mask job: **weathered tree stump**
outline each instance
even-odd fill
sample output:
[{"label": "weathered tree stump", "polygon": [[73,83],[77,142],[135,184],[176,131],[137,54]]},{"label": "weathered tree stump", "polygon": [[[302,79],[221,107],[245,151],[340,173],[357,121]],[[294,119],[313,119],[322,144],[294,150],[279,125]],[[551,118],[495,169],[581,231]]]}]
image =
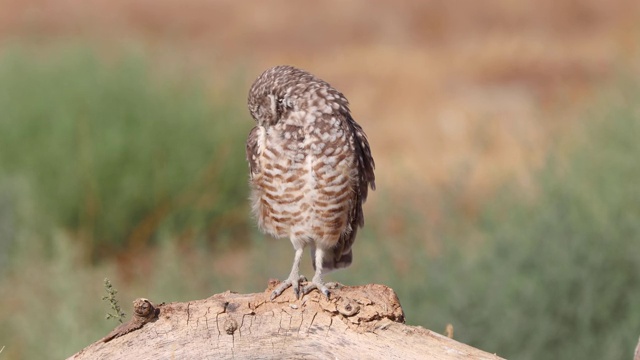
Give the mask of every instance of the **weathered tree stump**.
[{"label": "weathered tree stump", "polygon": [[329,301],[315,290],[298,301],[290,289],[272,302],[268,299],[276,282],[271,282],[269,288],[263,293],[250,294],[222,293],[203,300],[155,305],[145,299],[136,299],[136,315],[129,324],[121,325],[104,338],[73,355],[70,359],[228,359],[451,359],[500,359],[499,357],[482,351],[420,327],[405,325],[403,312],[396,294],[388,287],[376,284],[335,289]]}]

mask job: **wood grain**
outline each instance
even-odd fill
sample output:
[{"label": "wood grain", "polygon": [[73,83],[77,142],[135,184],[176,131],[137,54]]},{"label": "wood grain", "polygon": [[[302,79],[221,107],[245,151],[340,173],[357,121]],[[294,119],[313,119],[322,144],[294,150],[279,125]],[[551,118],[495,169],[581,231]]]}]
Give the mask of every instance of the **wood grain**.
[{"label": "wood grain", "polygon": [[335,289],[333,298],[328,300],[315,291],[297,301],[290,288],[273,302],[269,301],[270,294],[277,282],[272,282],[265,292],[252,294],[220,293],[207,299],[158,305],[158,318],[131,332],[122,335],[108,342],[98,341],[75,354],[69,359],[114,359],[118,358],[151,359],[385,359],[500,359],[497,355],[490,354],[423,328],[405,325],[403,312],[395,292],[386,286],[373,284]]}]

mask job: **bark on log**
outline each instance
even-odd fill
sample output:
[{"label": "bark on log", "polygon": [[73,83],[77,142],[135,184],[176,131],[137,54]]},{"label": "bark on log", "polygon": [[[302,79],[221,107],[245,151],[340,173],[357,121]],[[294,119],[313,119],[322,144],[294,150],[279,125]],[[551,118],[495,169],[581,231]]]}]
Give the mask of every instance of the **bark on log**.
[{"label": "bark on log", "polygon": [[496,359],[500,358],[423,328],[405,325],[403,312],[396,294],[388,287],[374,284],[336,289],[332,293],[330,301],[314,291],[297,300],[290,289],[271,302],[269,296],[277,282],[272,282],[264,293],[249,294],[223,293],[202,300],[165,304],[149,309],[148,301],[137,299],[137,305],[146,304],[143,312],[152,316],[140,316],[129,326],[123,325],[101,340],[80,351],[69,359],[227,359],[459,359]]}]

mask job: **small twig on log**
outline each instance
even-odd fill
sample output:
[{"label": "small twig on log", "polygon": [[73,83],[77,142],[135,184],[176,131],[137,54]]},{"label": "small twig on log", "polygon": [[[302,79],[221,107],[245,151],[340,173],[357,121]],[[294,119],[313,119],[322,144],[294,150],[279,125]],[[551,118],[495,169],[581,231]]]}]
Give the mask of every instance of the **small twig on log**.
[{"label": "small twig on log", "polygon": [[153,303],[147,299],[143,298],[139,298],[133,301],[133,306],[134,308],[133,315],[129,322],[122,324],[117,327],[101,340],[104,342],[108,342],[113,339],[141,328],[145,324],[157,318],[159,313],[159,309],[155,307]]}]

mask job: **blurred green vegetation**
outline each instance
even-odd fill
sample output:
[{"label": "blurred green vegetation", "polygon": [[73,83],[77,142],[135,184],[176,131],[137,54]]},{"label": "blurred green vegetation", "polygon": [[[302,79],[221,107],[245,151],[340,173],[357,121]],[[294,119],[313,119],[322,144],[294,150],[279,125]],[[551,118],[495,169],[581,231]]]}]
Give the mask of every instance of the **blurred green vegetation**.
[{"label": "blurred green vegetation", "polygon": [[[640,331],[640,107],[637,100],[640,95],[639,86],[626,84],[612,94],[603,95],[603,100],[574,133],[570,144],[563,144],[564,151],[555,152],[535,177],[536,191],[526,194],[515,184],[506,184],[497,196],[481,210],[481,218],[476,221],[467,221],[454,206],[447,224],[439,229],[443,250],[435,258],[425,251],[416,251],[420,238],[409,244],[406,239],[390,239],[377,245],[382,249],[376,263],[393,264],[400,257],[405,263],[383,276],[398,293],[410,323],[422,325],[441,332],[449,322],[454,325],[456,339],[509,359],[631,359]],[[456,202],[454,197],[444,203]]]},{"label": "blurred green vegetation", "polygon": [[[246,233],[246,169],[243,165],[244,149],[238,145],[251,125],[239,120],[249,117],[238,112],[239,104],[227,104],[208,97],[205,87],[193,75],[184,77],[155,76],[144,58],[138,55],[128,55],[109,62],[99,59],[88,49],[75,47],[43,54],[32,49],[13,49],[5,52],[0,61],[0,196],[8,206],[19,206],[29,197],[32,207],[28,216],[17,220],[48,237],[51,227],[71,232],[92,256],[131,246],[143,247],[161,232],[215,241],[217,237]],[[200,234],[189,233],[199,228]]]},{"label": "blurred green vegetation", "polygon": [[[0,337],[6,358],[62,358],[107,334],[117,324],[104,318],[109,309],[104,300],[103,278],[110,277],[123,310],[130,313],[131,301],[139,296],[166,302],[203,298],[228,289],[243,292],[262,292],[269,277],[285,277],[294,255],[288,240],[269,240],[256,232],[249,215],[243,141],[251,124],[242,102],[224,104],[210,98],[194,74],[176,80],[153,72],[144,57],[132,56],[109,62],[101,61],[89,51],[74,49],[39,58],[26,50],[8,51],[0,59]],[[355,245],[355,262],[351,268],[328,277],[347,284],[384,283],[397,291],[409,323],[442,332],[448,323],[454,324],[455,339],[508,358],[527,359],[568,358],[593,359],[629,359],[640,331],[640,165],[640,121],[639,88],[625,85],[615,96],[606,97],[575,134],[570,150],[557,151],[535,177],[536,191],[524,194],[516,184],[509,184],[482,209],[480,219],[471,218],[455,205],[458,191],[418,193],[439,210],[440,220],[434,221],[402,198],[379,189],[377,207],[367,207],[367,223]],[[105,249],[115,253],[141,251],[137,262],[122,264],[117,256],[95,262],[86,262],[86,252],[98,257]],[[229,247],[230,240],[251,245],[246,248]],[[308,258],[301,271],[311,274]],[[141,240],[131,235],[144,228]]]}]

